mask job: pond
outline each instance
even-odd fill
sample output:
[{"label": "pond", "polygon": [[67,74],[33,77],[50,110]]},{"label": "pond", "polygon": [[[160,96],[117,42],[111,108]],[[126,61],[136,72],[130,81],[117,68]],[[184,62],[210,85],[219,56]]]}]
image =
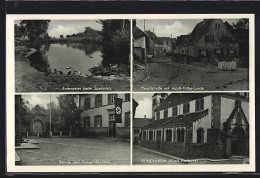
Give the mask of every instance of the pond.
[{"label": "pond", "polygon": [[83,75],[90,75],[89,69],[101,65],[103,58],[102,60],[101,46],[95,43],[81,44],[83,43],[54,43],[52,44],[42,45],[39,53],[34,55],[30,56],[29,61],[30,59],[31,66],[35,67],[37,70],[44,71],[51,69],[52,73],[55,69],[58,71],[62,71],[65,75],[70,71],[74,74],[74,71],[79,71]]}]

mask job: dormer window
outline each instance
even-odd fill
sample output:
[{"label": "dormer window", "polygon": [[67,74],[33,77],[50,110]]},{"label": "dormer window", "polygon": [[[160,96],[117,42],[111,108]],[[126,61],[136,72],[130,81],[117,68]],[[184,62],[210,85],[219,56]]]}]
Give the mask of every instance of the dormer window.
[{"label": "dormer window", "polygon": [[204,110],[204,99],[198,99],[200,100],[196,100],[195,107],[195,111],[199,111]]},{"label": "dormer window", "polygon": [[177,106],[175,106],[174,108],[173,106],[172,112],[172,116],[177,116],[178,110]]},{"label": "dormer window", "polygon": [[165,109],[164,112],[164,118],[167,118],[168,116],[168,109]]}]

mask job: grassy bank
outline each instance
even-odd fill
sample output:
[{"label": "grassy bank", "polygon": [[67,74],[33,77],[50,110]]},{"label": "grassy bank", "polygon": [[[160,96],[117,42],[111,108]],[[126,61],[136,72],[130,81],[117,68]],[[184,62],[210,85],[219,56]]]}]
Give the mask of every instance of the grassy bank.
[{"label": "grassy bank", "polygon": [[[21,46],[16,46],[15,55],[15,88],[16,92],[44,92],[57,91],[55,92],[61,91],[65,92],[73,91],[71,92],[80,91],[108,91],[112,90],[119,91],[130,91],[130,81],[125,78],[121,77],[122,78],[118,77],[112,80],[107,80],[93,77],[93,76],[86,77],[50,74],[47,76],[42,72],[37,71],[35,68],[31,67],[28,59],[23,56],[28,52],[28,48]],[[83,90],[86,89],[88,90]]]}]

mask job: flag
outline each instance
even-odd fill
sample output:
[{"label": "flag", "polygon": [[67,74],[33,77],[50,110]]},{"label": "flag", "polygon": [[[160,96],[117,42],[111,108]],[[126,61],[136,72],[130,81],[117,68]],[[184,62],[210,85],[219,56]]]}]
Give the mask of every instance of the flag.
[{"label": "flag", "polygon": [[118,98],[115,98],[115,117],[116,123],[122,123],[122,99]]}]

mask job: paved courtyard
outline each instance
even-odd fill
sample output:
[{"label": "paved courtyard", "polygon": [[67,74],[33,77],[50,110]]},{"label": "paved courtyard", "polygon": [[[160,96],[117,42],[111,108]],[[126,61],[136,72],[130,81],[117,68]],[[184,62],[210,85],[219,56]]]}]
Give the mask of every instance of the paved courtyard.
[{"label": "paved courtyard", "polygon": [[123,165],[130,164],[130,146],[129,142],[125,142],[117,141],[106,139],[99,139],[77,138],[53,138],[49,140],[48,138],[42,138],[38,139],[33,139],[40,143],[36,145],[41,149],[30,149],[16,150],[21,160],[21,165]]},{"label": "paved courtyard", "polygon": [[157,151],[151,151],[138,146],[133,146],[133,164],[138,165],[142,164],[145,165],[149,164],[150,165],[177,165],[196,164],[248,164],[247,159],[235,158],[234,156],[234,158],[219,160],[199,159],[195,159],[187,160],[175,158],[172,156],[156,152]]}]

